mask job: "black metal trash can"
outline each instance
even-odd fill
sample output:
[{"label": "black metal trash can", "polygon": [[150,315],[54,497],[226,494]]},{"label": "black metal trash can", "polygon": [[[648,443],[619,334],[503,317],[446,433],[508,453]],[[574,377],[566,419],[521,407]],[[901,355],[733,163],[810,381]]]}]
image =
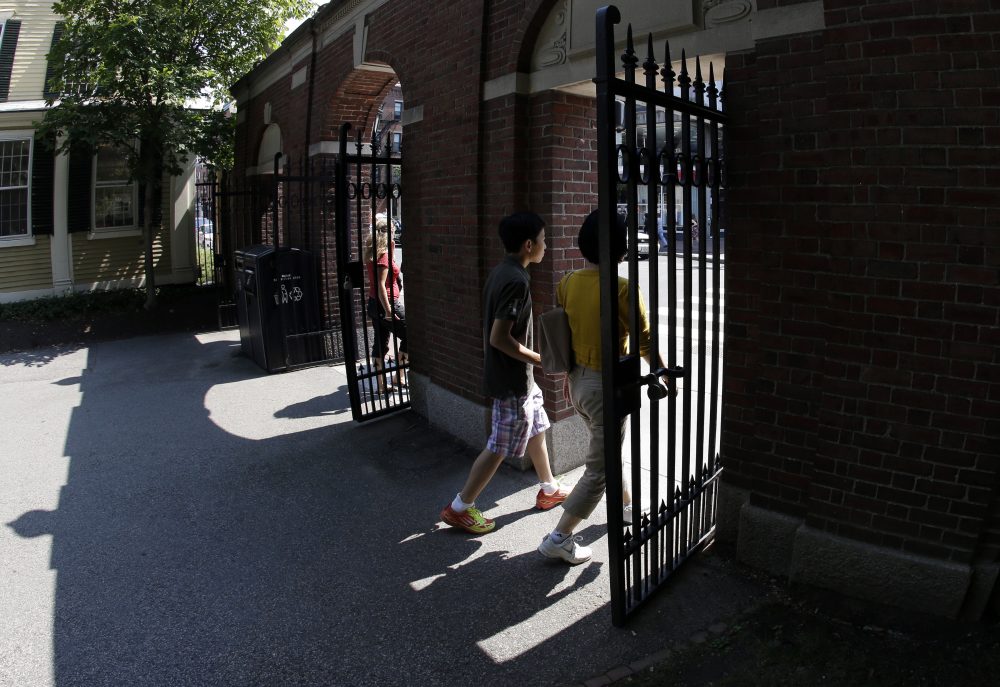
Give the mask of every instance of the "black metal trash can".
[{"label": "black metal trash can", "polygon": [[318,331],[321,320],[319,290],[315,260],[311,252],[295,248],[278,248],[268,245],[255,245],[236,251],[234,255],[237,286],[235,297],[243,352],[269,373],[288,368],[290,354],[299,359],[309,357],[308,352],[296,349],[316,345],[312,338],[294,339],[290,344],[288,336]]}]

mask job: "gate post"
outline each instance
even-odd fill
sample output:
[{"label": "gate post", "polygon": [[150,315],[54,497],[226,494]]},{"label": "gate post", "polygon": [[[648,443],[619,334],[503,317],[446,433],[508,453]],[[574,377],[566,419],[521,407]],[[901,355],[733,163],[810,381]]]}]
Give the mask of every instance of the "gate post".
[{"label": "gate post", "polygon": [[[613,26],[622,20],[620,13],[614,5],[598,9],[596,43],[597,63],[597,75],[595,81],[597,92],[598,152],[598,201],[600,221],[599,247],[601,258],[600,268],[602,341],[602,381],[606,428],[609,412],[617,406],[615,395],[618,342],[612,334],[618,319],[617,264],[612,264],[611,230],[616,224],[617,205],[615,194],[615,176],[610,168],[616,158],[610,137],[605,135],[609,123],[614,124],[615,97],[607,82],[615,73],[614,65],[608,63],[614,52],[614,35]],[[620,437],[618,431],[604,431],[604,443],[606,494],[620,496],[622,489]],[[611,550],[610,555],[610,577],[612,592],[612,622],[619,627],[625,622],[625,573],[623,563],[623,551]],[[608,529],[617,533],[622,526],[622,509],[611,507],[612,498],[608,498]],[[616,549],[614,539],[609,536],[609,547]],[[612,428],[618,413],[611,411]]]},{"label": "gate post", "polygon": [[[357,351],[352,303],[353,291],[349,262],[349,209],[347,183],[347,139],[351,124],[344,122],[340,128],[339,139],[339,154],[335,164],[335,221],[336,285],[340,306],[340,313],[344,351],[347,363],[345,371],[348,379],[349,388],[354,389],[357,385],[357,370],[353,363],[354,357],[353,351]],[[356,418],[361,411],[359,400],[356,393],[350,393],[352,412]]]}]

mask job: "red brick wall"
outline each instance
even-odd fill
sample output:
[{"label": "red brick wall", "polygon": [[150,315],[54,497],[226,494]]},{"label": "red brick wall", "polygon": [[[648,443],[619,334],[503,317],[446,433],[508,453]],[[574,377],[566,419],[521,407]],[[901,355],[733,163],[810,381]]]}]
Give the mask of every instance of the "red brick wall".
[{"label": "red brick wall", "polygon": [[[482,154],[480,189],[482,202],[482,213],[479,221],[480,245],[478,253],[481,273],[485,274],[502,259],[504,251],[497,230],[501,218],[511,212],[528,208],[529,171],[530,163],[527,148],[523,143],[530,138],[530,103],[528,98],[512,94],[483,103]],[[480,352],[468,370],[478,380],[482,374],[482,356]],[[535,283],[547,281],[539,265],[530,268]]]},{"label": "red brick wall", "polygon": [[551,11],[561,0],[495,0],[490,4],[489,31],[485,37],[484,53],[486,65],[484,79],[489,80],[517,71],[526,72],[530,71],[530,58],[538,32]]},{"label": "red brick wall", "polygon": [[924,1],[891,4],[827,1],[825,32],[759,42],[754,52],[730,55],[727,62],[727,108],[733,121],[729,131],[730,201],[727,240],[727,350],[723,448],[729,482],[749,489],[757,505],[805,517],[808,524],[829,532],[910,552],[966,562],[995,550],[1000,421],[1000,255],[995,232],[1000,223],[1000,90],[1000,18],[987,0],[950,4]]},{"label": "red brick wall", "polygon": [[[575,246],[579,226],[596,199],[596,112],[593,100],[556,92],[530,96],[510,95],[484,103],[483,152],[483,214],[480,222],[483,260],[482,269],[487,271],[503,258],[503,250],[496,232],[500,219],[510,212],[527,209],[538,213],[546,222],[547,255],[541,264],[530,267],[536,316],[555,305],[555,286],[565,271],[583,266],[583,260]],[[561,380],[538,373],[535,378],[545,394],[551,417],[557,420],[574,413],[562,397]]]},{"label": "red brick wall", "polygon": [[[533,268],[533,293],[536,315],[556,305],[555,289],[560,278],[569,271],[585,266],[585,262],[576,246],[576,238],[583,219],[597,204],[596,104],[594,100],[552,91],[531,98],[531,137],[528,205],[546,219],[547,255],[543,262]],[[567,417],[576,412],[563,399],[561,379],[538,374],[536,378],[546,397],[553,419]]]},{"label": "red brick wall", "polygon": [[[555,246],[546,262],[533,269],[539,311],[554,304],[554,275],[565,267],[576,230],[590,203],[553,200],[553,194],[568,192],[583,195],[592,171],[594,114],[588,102],[556,94],[548,103],[513,94],[483,103],[481,83],[526,67],[534,37],[555,0],[503,0],[490,4],[488,18],[479,3],[433,3],[388,3],[369,16],[366,60],[390,66],[395,74],[353,69],[353,33],[349,31],[319,53],[315,67],[312,122],[308,143],[337,140],[341,121],[369,127],[384,92],[399,78],[407,109],[423,107],[423,121],[406,125],[403,179],[407,308],[414,368],[443,387],[474,400],[481,400],[481,289],[486,275],[503,254],[495,229],[501,217],[513,211],[532,208],[547,220]],[[272,119],[282,127],[287,151],[306,151],[308,84],[289,93],[290,77],[285,77],[244,107],[247,119],[240,132],[238,159],[253,164],[262,131],[263,102],[272,102]],[[539,380],[562,413],[569,414],[549,380]],[[553,128],[551,117],[569,116],[565,128]],[[293,70],[309,63],[306,57]]]},{"label": "red brick wall", "polygon": [[[238,135],[238,165],[249,159],[253,165],[261,133],[263,102],[272,101],[272,119],[282,127],[286,150],[306,150],[307,143],[338,140],[340,123],[350,120],[356,129],[369,127],[383,95],[399,78],[407,107],[423,106],[425,120],[406,126],[406,164],[402,175],[404,224],[406,228],[406,287],[411,350],[425,352],[413,356],[414,367],[444,387],[478,399],[480,379],[455,362],[482,358],[478,300],[483,276],[479,222],[480,73],[482,65],[482,8],[475,3],[436,4],[432,14],[424,3],[387,3],[369,18],[366,60],[390,66],[396,74],[353,68],[353,32],[348,32],[320,51],[315,68],[311,132],[306,125],[307,108],[297,97],[308,97],[308,84],[289,92],[290,76],[282,78],[244,108],[247,118]],[[442,39],[442,27],[447,27],[447,40]],[[309,63],[308,57],[292,69]]]}]

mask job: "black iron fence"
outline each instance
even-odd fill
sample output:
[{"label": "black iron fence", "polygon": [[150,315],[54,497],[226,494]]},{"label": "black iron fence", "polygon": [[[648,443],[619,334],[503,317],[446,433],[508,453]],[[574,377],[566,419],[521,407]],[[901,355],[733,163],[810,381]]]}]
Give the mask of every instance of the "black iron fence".
[{"label": "black iron fence", "polygon": [[[276,155],[271,173],[240,177],[207,173],[198,179],[198,213],[214,226],[212,276],[233,299],[219,308],[234,325],[252,311],[247,302],[263,307],[256,292],[248,295],[244,288],[251,272],[246,256],[259,253],[281,259],[284,250],[293,249],[306,253],[315,265],[317,314],[313,326],[302,328],[303,317],[285,317],[279,305],[270,322],[281,328],[281,351],[258,356],[269,371],[294,369],[324,363],[345,363],[349,369],[349,381],[360,420],[410,405],[408,389],[397,383],[390,394],[382,392],[376,382],[389,376],[397,380],[405,379],[406,363],[401,361],[398,339],[391,337],[392,349],[383,361],[374,360],[372,350],[379,329],[366,310],[370,279],[362,259],[365,241],[371,241],[375,218],[384,216],[394,236],[400,197],[401,159],[390,149],[379,155],[373,141],[366,145],[359,140],[350,143],[350,150],[337,156],[322,156],[293,160],[282,154]],[[246,336],[267,329],[256,324],[252,327],[240,322]],[[338,182],[345,202],[338,207]],[[256,352],[255,346],[244,343],[244,350]],[[338,211],[344,216],[338,229]],[[256,250],[261,246],[271,247],[271,251]]]},{"label": "black iron fence", "polygon": [[[658,63],[651,35],[643,58],[636,52],[630,25],[623,54],[616,54],[614,27],[622,17],[613,5],[597,14],[597,79],[599,198],[602,231],[601,264],[605,426],[626,423],[631,437],[623,453],[631,464],[632,493],[641,506],[633,508],[630,522],[623,522],[622,508],[612,505],[623,486],[622,447],[615,432],[605,434],[613,622],[620,624],[662,585],[686,558],[707,542],[714,532],[721,467],[718,451],[718,411],[721,383],[721,230],[700,235],[697,219],[722,227],[725,114],[712,63],[704,80],[700,59],[695,58],[693,77],[683,52],[678,73],[673,72],[667,43]],[[621,205],[625,206],[630,246],[636,244],[641,223],[649,237],[655,236],[662,217],[665,243],[665,301],[661,310],[660,259],[649,261],[648,284],[639,285],[638,254],[633,250],[628,259],[629,302],[626,317],[632,342],[640,340],[640,289],[648,295],[652,351],[661,351],[662,329],[666,336],[666,367],[642,374],[636,345],[628,355],[617,356],[619,318],[617,268],[611,256],[610,233]],[[659,382],[669,377],[675,393],[668,393]]]}]

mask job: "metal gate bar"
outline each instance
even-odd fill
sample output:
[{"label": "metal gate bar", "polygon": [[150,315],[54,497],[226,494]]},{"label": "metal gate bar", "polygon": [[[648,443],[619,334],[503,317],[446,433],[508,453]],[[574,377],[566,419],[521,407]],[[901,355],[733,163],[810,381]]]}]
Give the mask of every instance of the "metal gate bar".
[{"label": "metal gate bar", "polygon": [[[622,444],[613,431],[605,434],[613,622],[619,625],[666,581],[670,574],[713,534],[717,507],[717,484],[720,467],[716,446],[720,345],[720,231],[724,116],[712,67],[707,85],[703,79],[700,60],[696,58],[694,79],[690,77],[684,52],[676,81],[665,45],[663,68],[656,62],[651,36],[643,65],[644,83],[636,83],[637,58],[629,25],[625,51],[620,57],[624,78],[617,78],[613,26],[621,20],[617,8],[611,5],[597,12],[597,79],[599,202],[601,219],[602,361],[606,425],[629,423],[633,497],[643,498],[641,456],[649,454],[649,514],[633,508],[632,522],[624,523],[616,500],[622,489]],[[632,345],[626,356],[618,357],[617,266],[612,263],[610,232],[614,225],[619,186],[625,193],[629,245],[637,245],[641,188],[645,189],[646,206],[645,229],[651,237],[658,225],[661,190],[666,190],[667,211],[667,351],[669,368],[642,375],[637,345]],[[638,252],[631,251],[628,266],[630,339],[637,343],[640,328]],[[659,260],[651,256],[648,269],[652,350],[659,351]],[[660,496],[660,399],[666,396],[666,494]],[[678,398],[664,393],[657,380],[660,375],[683,379],[677,427]],[[642,387],[647,385],[649,438],[644,442],[639,420]],[[708,234],[695,236],[695,213],[714,243],[711,258],[713,291],[708,292]],[[708,340],[707,301],[713,297],[712,341]],[[659,111],[664,113],[664,143],[658,143],[657,124]],[[676,224],[676,195],[679,190],[682,200],[681,227]],[[677,259],[683,260],[681,294],[677,294]],[[622,102],[622,122],[613,117],[618,102]],[[698,300],[698,325],[695,331],[693,301]],[[643,111],[645,136],[640,136],[639,111]],[[684,307],[679,334],[677,307]],[[683,350],[677,351],[677,335],[681,334]],[[620,142],[616,134],[616,125],[624,128]],[[698,288],[693,283],[696,256]],[[682,233],[679,256],[676,231]],[[675,366],[680,353],[683,365]]]},{"label": "metal gate bar", "polygon": [[[373,338],[377,335],[374,321],[370,325],[366,306],[371,278],[363,258],[365,241],[375,242],[376,216],[384,209],[391,238],[394,203],[401,196],[401,185],[393,180],[393,168],[401,166],[401,158],[392,156],[391,149],[380,155],[380,145],[374,131],[369,143],[370,151],[366,156],[360,130],[353,143],[354,152],[348,150],[350,123],[341,125],[336,177],[337,213],[336,248],[339,278],[338,290],[339,294],[346,369],[353,417],[357,421],[372,419],[410,407],[411,403],[408,389],[397,383],[391,392],[379,393],[378,377],[383,377],[386,383],[409,369],[409,364],[400,364],[399,340],[393,335],[392,363],[383,360],[381,372],[372,357]],[[394,309],[394,296],[390,293],[390,307]],[[354,324],[359,318],[361,327]],[[359,352],[358,343],[364,347]]]},{"label": "metal gate bar", "polygon": [[217,289],[219,299],[217,309],[219,330],[238,327],[236,305],[233,299],[232,256],[234,250],[232,232],[226,230],[225,204],[218,201],[227,197],[223,190],[225,175],[220,178],[214,169],[199,160],[195,167],[195,206],[194,229],[197,282],[199,286],[211,285]]}]

